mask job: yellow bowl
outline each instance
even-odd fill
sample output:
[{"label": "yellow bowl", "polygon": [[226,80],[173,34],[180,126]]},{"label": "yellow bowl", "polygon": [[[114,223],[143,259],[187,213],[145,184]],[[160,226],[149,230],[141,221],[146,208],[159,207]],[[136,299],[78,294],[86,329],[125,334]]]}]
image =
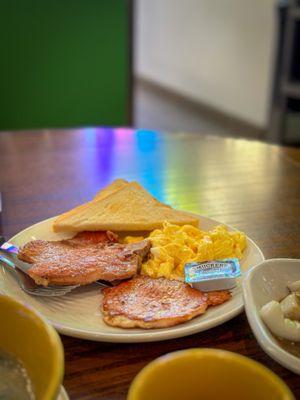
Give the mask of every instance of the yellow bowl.
[{"label": "yellow bowl", "polygon": [[282,380],[271,371],[259,363],[241,355],[227,351],[211,349],[189,349],[168,354],[153,361],[140,371],[133,381],[129,390],[127,400],[152,400],[156,399],[165,400],[214,400],[218,399],[227,400],[294,400],[294,396]]},{"label": "yellow bowl", "polygon": [[56,399],[64,371],[64,361],[63,348],[59,337],[55,330],[39,315],[35,311],[7,296],[0,295],[0,348],[10,353],[20,359],[24,365],[32,382],[37,400],[52,400]]}]

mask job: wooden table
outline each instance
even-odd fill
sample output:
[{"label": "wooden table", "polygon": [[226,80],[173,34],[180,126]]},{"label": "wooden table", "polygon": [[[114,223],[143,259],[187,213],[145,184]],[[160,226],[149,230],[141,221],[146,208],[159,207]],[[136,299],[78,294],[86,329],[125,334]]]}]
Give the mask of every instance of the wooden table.
[{"label": "wooden table", "polygon": [[[300,257],[300,150],[267,145],[259,142],[216,137],[199,134],[164,134],[156,132],[98,128],[60,131],[6,132],[0,133],[0,187],[4,202],[3,229],[7,238],[34,223],[62,212],[91,198],[96,191],[117,177],[136,179],[160,199],[177,207],[213,217],[245,231],[262,249],[266,258],[279,257]],[[184,338],[161,342],[141,344],[118,344],[91,342],[62,336],[65,352],[65,379],[64,384],[72,399],[125,399],[130,382],[143,366],[155,358],[170,351],[195,347],[209,347],[225,349],[249,356],[269,367],[286,381],[296,396],[300,396],[300,379],[267,356],[259,347],[251,331],[244,313],[228,322],[211,330]]]}]

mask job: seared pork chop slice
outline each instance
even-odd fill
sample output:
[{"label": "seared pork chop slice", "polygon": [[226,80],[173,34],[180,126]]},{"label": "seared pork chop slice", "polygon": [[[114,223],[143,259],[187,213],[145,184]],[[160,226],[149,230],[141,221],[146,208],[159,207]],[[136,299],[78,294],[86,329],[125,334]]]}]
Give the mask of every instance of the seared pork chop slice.
[{"label": "seared pork chop slice", "polygon": [[207,294],[201,292],[180,281],[170,280],[163,278],[154,279],[147,276],[138,276],[128,281],[122,282],[117,286],[110,288],[105,288],[103,291],[104,296],[102,305],[103,317],[104,321],[109,325],[125,328],[159,328],[168,327],[182,323],[191,319],[205,312],[208,305],[207,300]]},{"label": "seared pork chop slice", "polygon": [[54,258],[59,254],[64,254],[67,248],[71,249],[74,248],[86,247],[90,245],[97,245],[97,247],[105,244],[114,243],[118,243],[119,240],[117,235],[112,232],[108,231],[89,232],[85,231],[77,234],[73,237],[69,239],[65,239],[58,241],[35,240],[29,242],[19,249],[18,258],[25,262],[30,263],[35,263],[37,259],[41,259]]},{"label": "seared pork chop slice", "polygon": [[150,249],[150,241],[146,240],[140,242],[132,249],[132,245],[128,245],[117,243],[117,236],[111,232],[83,232],[70,239],[57,241],[34,240],[28,243],[20,249],[18,256],[21,260],[33,264],[28,272],[35,282],[46,286],[49,284],[56,285],[85,285],[91,283],[100,279],[108,281],[127,279],[136,274],[142,258]]},{"label": "seared pork chop slice", "polygon": [[229,291],[225,290],[222,290],[218,291],[206,292],[208,306],[216,306],[222,304],[227,301],[231,298],[231,295]]}]

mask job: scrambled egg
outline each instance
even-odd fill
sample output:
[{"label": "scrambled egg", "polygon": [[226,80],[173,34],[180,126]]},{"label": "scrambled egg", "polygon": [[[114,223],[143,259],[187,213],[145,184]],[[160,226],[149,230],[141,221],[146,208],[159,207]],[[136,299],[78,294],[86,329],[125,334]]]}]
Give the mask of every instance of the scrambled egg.
[{"label": "scrambled egg", "polygon": [[[246,246],[246,237],[244,233],[240,232],[230,232],[226,227],[221,225],[212,230],[207,232],[190,225],[179,226],[165,222],[162,229],[157,229],[151,232],[148,238],[152,245],[149,258],[142,266],[142,273],[154,278],[159,277],[165,277],[169,279],[173,279],[184,280],[184,266],[187,262],[196,261],[200,262],[235,257],[241,259]],[[144,237],[133,237],[129,236],[125,238],[125,243],[130,243],[142,240]]]}]

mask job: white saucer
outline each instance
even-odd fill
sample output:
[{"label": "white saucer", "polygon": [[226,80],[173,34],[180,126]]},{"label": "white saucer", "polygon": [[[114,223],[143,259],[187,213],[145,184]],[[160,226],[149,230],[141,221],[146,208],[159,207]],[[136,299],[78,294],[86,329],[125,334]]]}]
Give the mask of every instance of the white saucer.
[{"label": "white saucer", "polygon": [[262,320],[259,313],[261,307],[270,301],[275,300],[279,301],[288,294],[287,284],[295,281],[300,280],[300,260],[292,259],[270,259],[261,263],[247,272],[244,278],[243,287],[246,314],[250,325],[257,340],[265,352],[276,361],[288,369],[300,375],[300,358],[296,357],[279,346],[277,341],[265,325]]}]

